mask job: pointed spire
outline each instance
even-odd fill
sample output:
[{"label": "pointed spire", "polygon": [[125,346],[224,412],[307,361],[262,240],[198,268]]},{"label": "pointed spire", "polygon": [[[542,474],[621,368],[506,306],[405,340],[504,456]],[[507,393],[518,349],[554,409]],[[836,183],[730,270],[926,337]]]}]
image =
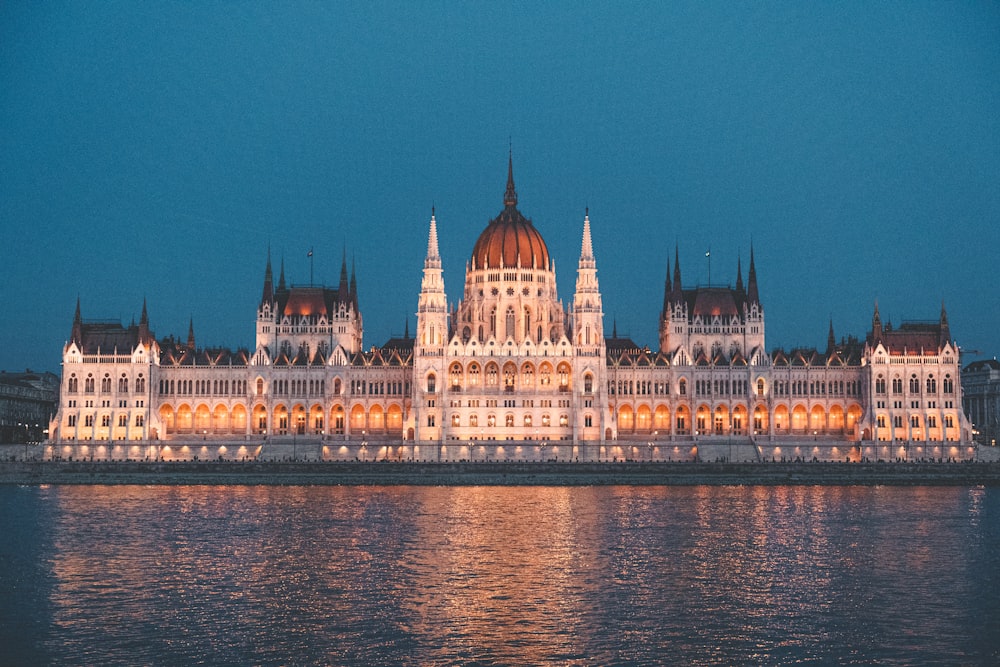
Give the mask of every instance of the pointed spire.
[{"label": "pointed spire", "polygon": [[583,233],[581,256],[581,262],[585,260],[594,261],[593,247],[589,217],[589,206],[585,210],[585,215]]},{"label": "pointed spire", "polygon": [[426,260],[440,260],[437,229],[436,228],[436,222],[435,207],[432,205],[432,213],[430,221],[430,226]]},{"label": "pointed spire", "polygon": [[71,336],[71,340],[78,344],[82,344],[82,323],[80,303],[80,298],[78,295],[76,306],[72,328]]},{"label": "pointed spire", "polygon": [[261,305],[262,306],[266,303],[272,303],[274,300],[273,275],[271,261],[271,256],[270,245],[268,249],[262,296]]},{"label": "pointed spire", "polygon": [[409,340],[409,339],[408,316],[405,320],[404,331],[404,340]]},{"label": "pointed spire", "polygon": [[338,302],[345,305],[349,303],[350,293],[347,264],[346,259],[346,247],[342,254],[342,264],[340,272],[340,276],[338,290]]},{"label": "pointed spire", "polygon": [[748,303],[760,305],[759,296],[753,246],[751,243],[750,256],[750,265],[748,275],[747,293]]},{"label": "pointed spire", "polygon": [[739,256],[738,259],[737,276],[735,289],[738,294],[742,294],[744,291],[744,286],[742,278],[742,272],[741,259]]},{"label": "pointed spire", "polygon": [[193,315],[189,321],[189,329],[187,343],[187,349],[192,352],[196,351],[195,350],[195,339],[193,327]]},{"label": "pointed spire", "polygon": [[138,329],[139,342],[146,343],[150,342],[150,335],[146,299],[144,298]]},{"label": "pointed spire", "polygon": [[876,298],[872,323],[872,335],[873,341],[877,343],[882,340],[883,329],[877,300]]},{"label": "pointed spire", "polygon": [[506,190],[504,198],[504,203],[505,207],[516,207],[517,203],[517,196],[513,178],[512,165],[512,148],[509,154],[508,171],[508,176]]},{"label": "pointed spire", "polygon": [[279,278],[278,291],[285,291],[286,289],[285,279],[284,264],[283,256],[280,265],[280,274]]},{"label": "pointed spire", "polygon": [[668,257],[667,261],[665,282],[664,284],[663,305],[661,311],[661,319],[667,318],[670,312],[670,306],[672,293],[671,272],[671,267],[669,257]]},{"label": "pointed spire", "polygon": [[679,256],[679,250],[677,245],[675,243],[675,254],[672,292],[671,296],[673,303],[679,303],[683,301],[682,283]]},{"label": "pointed spire", "polygon": [[942,300],[940,320],[940,346],[942,347],[951,341],[950,333],[950,328],[945,307],[944,301]]},{"label": "pointed spire", "polygon": [[613,340],[618,338],[617,331],[617,326],[616,319],[617,318],[613,319],[613,329],[612,336]]},{"label": "pointed spire", "polygon": [[829,328],[827,344],[827,349],[826,353],[828,357],[834,353],[836,348],[836,344],[833,325],[832,322],[832,316],[829,322]]}]

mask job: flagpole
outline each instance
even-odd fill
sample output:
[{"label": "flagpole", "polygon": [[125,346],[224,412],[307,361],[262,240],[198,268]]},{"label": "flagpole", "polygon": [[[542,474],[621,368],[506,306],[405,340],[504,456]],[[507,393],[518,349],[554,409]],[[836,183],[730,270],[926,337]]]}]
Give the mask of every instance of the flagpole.
[{"label": "flagpole", "polygon": [[706,253],[706,257],[708,261],[708,286],[711,287],[711,264],[710,249],[710,245]]},{"label": "flagpole", "polygon": [[313,248],[311,248],[308,254],[310,261],[310,287],[313,287],[314,283],[313,282],[313,261],[314,263],[313,254]]}]

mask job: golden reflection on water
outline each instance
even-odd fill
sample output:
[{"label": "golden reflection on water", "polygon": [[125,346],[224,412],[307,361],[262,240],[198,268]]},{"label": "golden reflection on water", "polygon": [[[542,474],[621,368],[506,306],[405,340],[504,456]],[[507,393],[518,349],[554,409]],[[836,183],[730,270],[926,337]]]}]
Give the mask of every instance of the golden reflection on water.
[{"label": "golden reflection on water", "polygon": [[63,662],[179,663],[196,661],[274,664],[626,664],[827,661],[870,653],[907,656],[916,637],[949,636],[961,648],[966,606],[954,603],[976,594],[970,549],[985,514],[983,489],[908,489],[877,487],[143,487],[49,487],[38,492],[54,506],[51,544],[53,649]]},{"label": "golden reflection on water", "polygon": [[591,490],[560,487],[532,488],[529,493],[519,488],[455,488],[430,496],[416,508],[415,525],[430,548],[420,550],[414,566],[407,601],[418,621],[412,629],[422,635],[436,635],[441,627],[449,629],[430,656],[441,661],[456,655],[487,662],[541,664],[555,659],[567,665],[593,656],[573,652],[569,647],[587,643],[597,611],[588,602],[594,599],[593,584],[603,570],[602,563],[589,555],[599,538],[594,520],[600,512]]}]

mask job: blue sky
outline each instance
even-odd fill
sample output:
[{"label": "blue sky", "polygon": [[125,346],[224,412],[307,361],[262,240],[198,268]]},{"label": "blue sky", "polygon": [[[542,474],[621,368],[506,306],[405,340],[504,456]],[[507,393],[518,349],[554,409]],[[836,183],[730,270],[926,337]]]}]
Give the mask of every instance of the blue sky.
[{"label": "blue sky", "polygon": [[654,348],[666,262],[679,245],[685,287],[709,281],[706,249],[711,248],[712,283],[734,283],[736,265],[754,246],[770,347],[824,346],[831,317],[837,334],[865,336],[875,300],[890,320],[937,319],[943,300],[958,343],[992,357],[1000,351],[1000,306],[996,277],[1000,248],[1000,6],[995,3],[331,3],[146,3],[104,2],[0,4],[0,261],[5,275],[0,326],[0,369],[57,370],[78,295],[86,318],[132,320],[146,298],[156,335],[185,335],[192,317],[199,345],[254,346],[254,321],[268,245],[291,283],[309,282],[308,250],[314,248],[315,282],[336,283],[344,251],[356,264],[367,346],[413,326],[431,205],[436,207],[449,301],[461,297],[465,265],[479,232],[502,208],[508,148],[512,144],[520,208],[542,233],[556,262],[560,296],[571,302],[584,208],[589,206],[607,326]]}]

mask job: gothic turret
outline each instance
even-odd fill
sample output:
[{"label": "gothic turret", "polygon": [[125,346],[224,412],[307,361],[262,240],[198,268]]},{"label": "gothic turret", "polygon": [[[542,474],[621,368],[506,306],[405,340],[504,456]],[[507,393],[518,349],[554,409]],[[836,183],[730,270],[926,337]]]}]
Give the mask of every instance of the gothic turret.
[{"label": "gothic turret", "polygon": [[573,334],[575,345],[579,348],[593,348],[588,352],[597,352],[604,343],[602,322],[603,318],[602,303],[597,276],[596,261],[594,256],[588,209],[585,213],[580,256],[578,264],[576,287],[573,304]]}]

